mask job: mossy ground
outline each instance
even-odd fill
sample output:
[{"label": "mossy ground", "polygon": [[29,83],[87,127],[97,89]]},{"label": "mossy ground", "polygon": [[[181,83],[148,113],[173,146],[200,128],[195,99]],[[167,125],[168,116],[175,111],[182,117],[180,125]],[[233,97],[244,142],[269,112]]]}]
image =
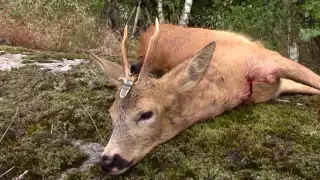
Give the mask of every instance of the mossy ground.
[{"label": "mossy ground", "polygon": [[[67,179],[194,179],[320,179],[320,126],[317,120],[316,110],[312,105],[316,100],[315,96],[306,96],[297,95],[285,97],[291,102],[273,101],[230,111],[214,119],[196,124],[168,142],[161,145],[140,163],[122,176],[109,176],[103,174],[98,166],[93,166],[90,170],[71,174]],[[0,71],[0,136],[4,132],[10,123],[18,107],[18,113],[10,129],[0,144],[0,174],[14,166],[15,168],[3,178],[10,179],[28,170],[27,179],[56,179],[62,171],[72,167],[78,167],[85,158],[85,154],[71,145],[70,139],[79,139],[92,142],[101,142],[90,119],[78,100],[82,102],[95,121],[105,141],[109,138],[111,131],[110,118],[107,111],[114,98],[114,89],[97,66],[91,62],[79,65],[69,72],[54,73],[47,71],[40,70],[35,66],[29,66],[6,72]]]},{"label": "mossy ground", "polygon": [[80,53],[68,52],[70,53],[62,52],[43,51],[39,51],[31,50],[26,48],[3,45],[0,45],[0,51],[4,51],[5,53],[18,54],[23,54],[25,55],[23,63],[32,63],[36,62],[43,63],[49,63],[53,61],[51,60],[55,60],[72,59],[85,59],[89,58],[89,55],[84,53]]},{"label": "mossy ground", "polygon": [[27,49],[22,47],[18,47],[5,45],[0,45],[0,51],[4,51],[8,53],[13,53],[11,54],[20,53],[28,52],[31,51]]}]

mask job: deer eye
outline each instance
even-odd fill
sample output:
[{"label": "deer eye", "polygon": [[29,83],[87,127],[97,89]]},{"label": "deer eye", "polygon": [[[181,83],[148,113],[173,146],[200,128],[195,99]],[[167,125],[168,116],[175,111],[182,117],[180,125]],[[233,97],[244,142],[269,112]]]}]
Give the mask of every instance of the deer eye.
[{"label": "deer eye", "polygon": [[151,118],[153,116],[153,112],[152,111],[148,111],[146,112],[145,112],[141,114],[139,119],[137,120],[140,121],[147,120]]}]

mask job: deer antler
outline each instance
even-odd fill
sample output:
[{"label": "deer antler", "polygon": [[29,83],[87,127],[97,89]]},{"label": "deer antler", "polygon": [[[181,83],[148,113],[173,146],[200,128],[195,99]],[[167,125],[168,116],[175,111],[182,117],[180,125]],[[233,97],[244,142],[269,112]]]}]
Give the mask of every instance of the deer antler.
[{"label": "deer antler", "polygon": [[148,77],[149,70],[151,62],[150,56],[152,53],[158,40],[159,36],[159,25],[158,18],[156,18],[155,23],[156,28],[154,33],[152,37],[150,39],[149,44],[144,61],[143,60],[143,65],[140,72],[137,82],[145,82],[147,77]]},{"label": "deer antler", "polygon": [[121,47],[122,57],[122,62],[124,74],[124,77],[121,77],[117,79],[123,81],[123,84],[120,93],[120,97],[123,98],[127,95],[131,88],[135,79],[134,77],[131,77],[130,68],[129,69],[128,55],[127,57],[128,51],[128,27],[127,23],[124,29],[124,33]]},{"label": "deer antler", "polygon": [[[120,93],[120,97],[123,98],[127,95],[131,88],[136,77],[132,77],[130,73],[129,64],[127,55],[128,47],[127,48],[128,32],[127,25],[126,25],[124,30],[124,34],[122,44],[122,54],[123,66],[125,77],[121,77],[117,80],[123,80],[123,84]],[[150,66],[151,61],[150,60],[150,55],[152,52],[158,40],[159,34],[159,23],[157,17],[155,21],[156,28],[155,32],[151,38],[150,39],[148,48],[140,74],[139,74],[137,82],[144,82],[148,75],[148,73]]]},{"label": "deer antler", "polygon": [[122,53],[122,63],[125,76],[125,78],[129,78],[130,74],[130,71],[128,59],[128,26],[126,25],[124,29],[124,33],[122,43],[121,49]]}]

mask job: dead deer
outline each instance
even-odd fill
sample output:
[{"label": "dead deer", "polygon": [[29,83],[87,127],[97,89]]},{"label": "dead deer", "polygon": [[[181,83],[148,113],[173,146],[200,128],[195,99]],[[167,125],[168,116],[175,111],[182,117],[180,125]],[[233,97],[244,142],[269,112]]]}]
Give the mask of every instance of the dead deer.
[{"label": "dead deer", "polygon": [[[213,41],[206,44],[191,58],[182,62],[158,79],[149,77],[152,53],[157,53],[159,49],[155,49],[159,39],[159,25],[156,18],[154,33],[150,39],[139,75],[131,75],[127,54],[127,26],[125,27],[122,45],[122,67],[115,63],[102,59],[91,53],[94,60],[103,68],[106,75],[118,88],[115,100],[109,110],[113,126],[113,131],[108,143],[102,154],[101,163],[102,170],[112,174],[121,174],[138,162],[160,144],[167,141],[195,123],[204,120],[214,117],[243,104],[266,102],[283,93],[297,93],[320,94],[320,77],[305,67],[274,52],[254,43],[231,42],[217,44]],[[189,39],[195,47],[201,39]],[[185,45],[172,42],[176,46],[185,46]],[[242,38],[234,34],[230,38]],[[211,35],[208,31],[207,38]]]}]

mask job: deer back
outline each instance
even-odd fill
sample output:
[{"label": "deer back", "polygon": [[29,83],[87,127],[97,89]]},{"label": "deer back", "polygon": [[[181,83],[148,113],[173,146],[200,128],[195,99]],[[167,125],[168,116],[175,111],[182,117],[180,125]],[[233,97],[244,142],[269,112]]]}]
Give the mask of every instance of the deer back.
[{"label": "deer back", "polygon": [[[169,24],[160,24],[160,29],[161,29],[158,42],[155,48],[155,52],[149,57],[152,59],[151,63],[150,72],[155,73],[161,75],[168,72],[174,67],[182,62],[191,58],[200,50],[210,42],[215,41],[218,46],[224,46],[226,45],[231,46],[241,44],[250,44],[259,46],[263,46],[258,42],[254,42],[246,36],[227,31],[213,30],[197,28],[187,28],[180,26]],[[136,59],[138,60],[137,64],[142,65],[149,43],[150,38],[155,30],[155,26],[150,26],[139,38],[139,45],[137,51]]]}]

